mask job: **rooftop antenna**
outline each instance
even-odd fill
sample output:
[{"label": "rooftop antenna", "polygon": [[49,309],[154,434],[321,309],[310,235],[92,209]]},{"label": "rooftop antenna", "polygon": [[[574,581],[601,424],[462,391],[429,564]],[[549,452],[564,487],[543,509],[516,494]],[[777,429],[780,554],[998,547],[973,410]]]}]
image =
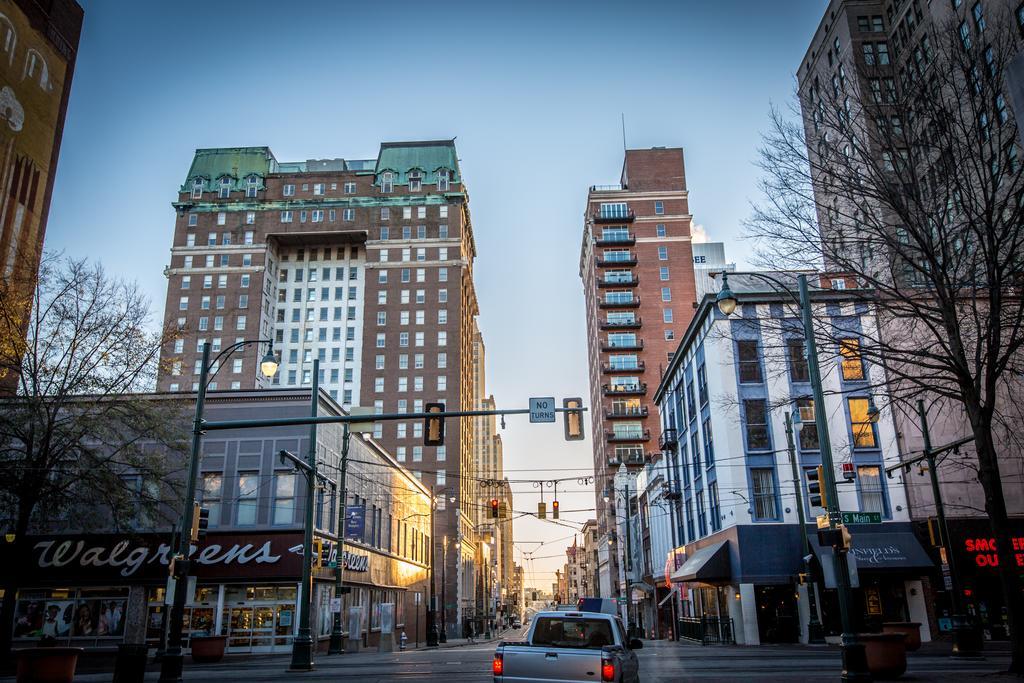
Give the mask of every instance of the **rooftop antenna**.
[{"label": "rooftop antenna", "polygon": [[626,151],[626,136],[624,118],[624,113],[621,113],[621,122],[622,130],[623,146],[624,154]]}]

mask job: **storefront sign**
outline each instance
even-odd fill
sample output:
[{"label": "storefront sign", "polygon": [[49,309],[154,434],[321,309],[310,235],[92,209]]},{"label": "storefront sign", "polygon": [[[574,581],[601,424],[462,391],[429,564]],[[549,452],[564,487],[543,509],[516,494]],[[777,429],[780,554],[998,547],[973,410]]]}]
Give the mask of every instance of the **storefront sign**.
[{"label": "storefront sign", "polygon": [[907,561],[907,556],[903,549],[894,544],[887,544],[859,547],[855,544],[849,552],[856,557],[858,564],[866,566],[884,566]]},{"label": "storefront sign", "polygon": [[[996,568],[999,564],[996,539],[992,538],[966,538],[963,543],[964,550],[978,568]],[[1013,560],[1016,566],[1024,568],[1024,537],[1011,537]]]}]

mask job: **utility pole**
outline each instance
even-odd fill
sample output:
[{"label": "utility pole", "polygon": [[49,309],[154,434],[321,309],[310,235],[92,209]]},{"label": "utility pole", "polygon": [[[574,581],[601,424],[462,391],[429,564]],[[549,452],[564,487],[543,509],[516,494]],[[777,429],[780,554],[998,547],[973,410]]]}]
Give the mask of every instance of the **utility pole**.
[{"label": "utility pole", "polygon": [[626,577],[625,593],[627,602],[627,629],[631,633],[636,624],[635,614],[630,624],[628,619],[630,603],[632,603],[630,582],[633,568],[632,563],[631,537],[630,522],[630,512],[631,511],[628,480],[624,485],[624,495],[625,511],[624,522],[626,537],[626,559],[625,563]]},{"label": "utility pole", "polygon": [[436,502],[435,489],[432,485],[430,490],[431,494],[430,505],[430,543],[431,553],[429,565],[429,604],[426,625],[427,631],[425,644],[429,647],[437,646],[439,641],[437,622],[437,612],[435,578],[436,548],[435,527],[435,518]]},{"label": "utility pole", "polygon": [[[347,506],[347,483],[346,479],[350,437],[350,428],[348,423],[344,423],[343,428],[340,472],[338,485],[339,505],[337,520],[336,565],[335,584],[335,598],[342,600],[343,588],[345,523]],[[340,606],[339,611],[334,614],[328,654],[344,654],[342,622],[342,614]]]},{"label": "utility pole", "polygon": [[[812,552],[807,531],[802,485],[796,458],[793,425],[790,413],[785,412],[785,421],[789,459],[791,465],[796,497],[796,505],[803,544],[803,560],[809,577],[814,576],[810,569],[810,559]],[[816,581],[811,580],[807,584],[809,616],[808,629],[808,644],[819,644],[824,643],[823,631],[822,626],[818,618],[816,600]]]},{"label": "utility pole", "polygon": [[[312,422],[310,426],[309,443],[307,461],[308,465],[302,562],[302,580],[297,607],[299,611],[299,631],[293,642],[292,657],[290,671],[309,671],[314,668],[313,657],[313,642],[311,634],[312,580],[312,548],[313,544],[315,495],[317,478],[317,422]],[[319,360],[314,358],[311,387],[311,405],[312,417],[317,417],[319,409]]]}]

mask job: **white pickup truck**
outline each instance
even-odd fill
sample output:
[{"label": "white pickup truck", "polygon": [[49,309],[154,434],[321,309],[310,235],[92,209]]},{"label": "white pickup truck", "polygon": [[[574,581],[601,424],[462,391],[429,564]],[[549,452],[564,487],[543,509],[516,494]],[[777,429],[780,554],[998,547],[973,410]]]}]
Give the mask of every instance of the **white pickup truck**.
[{"label": "white pickup truck", "polygon": [[571,612],[542,612],[535,615],[525,641],[519,642],[500,642],[494,655],[493,664],[494,683],[565,683],[581,681],[596,681],[620,683],[639,683],[639,664],[634,650],[642,648],[641,640],[627,640],[625,629],[617,616],[602,613]]}]

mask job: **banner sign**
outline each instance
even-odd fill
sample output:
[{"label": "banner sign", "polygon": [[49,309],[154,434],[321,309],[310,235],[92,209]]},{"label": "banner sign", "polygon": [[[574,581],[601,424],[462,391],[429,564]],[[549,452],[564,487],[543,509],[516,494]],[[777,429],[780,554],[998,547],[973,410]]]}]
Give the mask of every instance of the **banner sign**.
[{"label": "banner sign", "polygon": [[351,505],[346,507],[345,522],[345,538],[355,540],[362,540],[365,533],[365,508],[362,506]]}]

